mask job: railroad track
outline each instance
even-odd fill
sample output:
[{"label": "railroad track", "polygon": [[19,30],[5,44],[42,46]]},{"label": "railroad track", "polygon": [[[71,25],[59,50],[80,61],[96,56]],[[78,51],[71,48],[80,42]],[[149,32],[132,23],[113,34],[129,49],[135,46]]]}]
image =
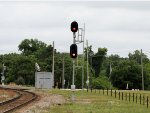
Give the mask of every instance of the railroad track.
[{"label": "railroad track", "polygon": [[7,101],[0,104],[0,113],[9,113],[23,106],[27,105],[27,104],[32,102],[33,101],[37,98],[37,95],[34,93],[27,91],[19,89],[17,89],[3,88],[7,90],[12,90],[16,92],[17,94],[18,92],[18,96],[12,99]]}]

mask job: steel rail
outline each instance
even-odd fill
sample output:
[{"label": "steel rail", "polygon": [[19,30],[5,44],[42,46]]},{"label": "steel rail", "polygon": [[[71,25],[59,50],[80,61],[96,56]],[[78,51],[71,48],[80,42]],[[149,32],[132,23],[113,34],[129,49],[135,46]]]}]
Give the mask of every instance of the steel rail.
[{"label": "steel rail", "polygon": [[3,103],[1,103],[0,108],[0,113],[9,113],[18,109],[34,101],[35,99],[36,101],[37,95],[35,93],[19,89],[6,88],[2,88],[8,90],[12,90],[18,93],[20,95],[10,100]]}]

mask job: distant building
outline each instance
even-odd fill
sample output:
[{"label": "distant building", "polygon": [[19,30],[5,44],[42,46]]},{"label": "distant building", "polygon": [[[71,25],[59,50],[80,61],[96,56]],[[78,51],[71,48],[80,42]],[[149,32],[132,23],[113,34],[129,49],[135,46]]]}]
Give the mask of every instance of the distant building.
[{"label": "distant building", "polygon": [[51,72],[35,72],[35,88],[39,88],[52,89],[53,87],[53,85],[54,81],[53,76]]}]

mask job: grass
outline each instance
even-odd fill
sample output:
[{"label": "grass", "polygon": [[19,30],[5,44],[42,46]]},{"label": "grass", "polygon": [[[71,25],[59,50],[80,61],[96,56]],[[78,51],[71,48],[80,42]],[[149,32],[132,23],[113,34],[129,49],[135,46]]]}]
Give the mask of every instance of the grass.
[{"label": "grass", "polygon": [[[63,105],[58,105],[48,107],[50,108],[45,108],[47,109],[45,113],[150,113],[150,105],[148,109],[146,106],[147,105],[141,105],[138,103],[137,105],[136,103],[131,101],[131,102],[124,100],[119,100],[118,98],[114,98],[114,96],[111,97],[110,94],[108,97],[106,91],[104,96],[102,92],[99,95],[99,92],[95,93],[94,91],[93,93],[84,91],[76,91],[75,93],[76,101],[72,103],[70,97],[71,99],[72,92],[70,91],[56,90],[52,90],[48,92],[50,93],[55,94],[60,94],[64,96],[64,97],[68,99],[68,101],[67,103]],[[150,93],[148,92],[139,92],[137,93],[147,94],[149,95]]]}]

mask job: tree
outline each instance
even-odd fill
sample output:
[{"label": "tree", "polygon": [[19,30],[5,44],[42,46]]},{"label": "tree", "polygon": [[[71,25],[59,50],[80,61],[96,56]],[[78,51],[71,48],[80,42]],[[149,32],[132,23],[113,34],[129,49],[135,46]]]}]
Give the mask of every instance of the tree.
[{"label": "tree", "polygon": [[33,54],[39,50],[44,49],[42,48],[46,48],[46,44],[42,42],[37,40],[38,39],[26,39],[24,40],[20,43],[18,47],[20,51],[23,51],[21,52],[25,55],[29,55]]},{"label": "tree", "polygon": [[106,57],[107,53],[107,48],[98,48],[98,52],[92,57],[92,66],[95,71],[95,75],[97,78],[100,74],[100,72],[102,65],[102,64],[104,61]]},{"label": "tree", "polygon": [[[141,64],[141,52],[139,50],[135,50],[133,54],[131,53],[128,54],[129,58],[129,60],[133,60],[140,64]],[[149,62],[149,59],[147,58],[147,54],[146,56],[143,52],[142,55],[143,63],[145,63]]]},{"label": "tree", "polygon": [[111,78],[112,82],[114,86],[119,88],[120,89],[126,89],[126,85],[128,84],[130,89],[141,89],[141,68],[139,64],[134,61],[130,61],[126,60],[127,61],[122,61],[117,65],[119,66],[114,67],[113,70]]}]

